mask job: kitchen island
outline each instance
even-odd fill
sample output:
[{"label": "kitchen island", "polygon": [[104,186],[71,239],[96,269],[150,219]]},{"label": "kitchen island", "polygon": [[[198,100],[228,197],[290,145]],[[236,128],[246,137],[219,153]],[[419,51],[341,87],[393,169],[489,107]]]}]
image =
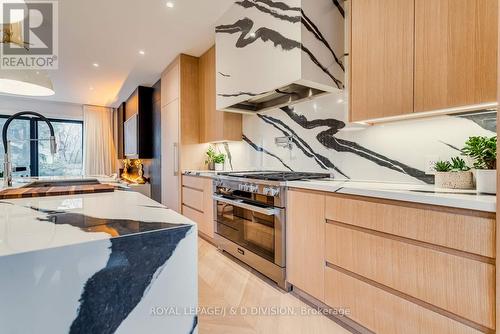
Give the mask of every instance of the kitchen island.
[{"label": "kitchen island", "polygon": [[0,333],[13,333],[194,333],[197,327],[197,251],[196,226],[188,219],[137,192],[118,190],[108,193],[1,200],[0,208]]}]

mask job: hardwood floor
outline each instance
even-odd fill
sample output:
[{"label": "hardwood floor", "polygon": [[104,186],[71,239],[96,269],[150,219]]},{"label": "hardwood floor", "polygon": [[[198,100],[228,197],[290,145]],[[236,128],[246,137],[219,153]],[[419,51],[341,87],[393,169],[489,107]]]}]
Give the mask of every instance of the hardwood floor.
[{"label": "hardwood floor", "polygon": [[[322,315],[301,315],[302,312],[312,312],[312,308],[291,294],[283,292],[256,275],[250,270],[242,266],[218,251],[214,246],[199,238],[199,305],[202,309],[199,318],[199,334],[232,334],[267,333],[277,334],[284,333],[290,334],[297,333],[320,334],[349,334],[351,333],[330,319]],[[281,310],[294,310],[298,315],[248,315],[239,314],[232,316],[228,313],[232,307],[246,311],[250,313],[258,308],[262,310],[268,310],[272,307]],[[221,310],[226,309],[226,314],[212,315],[203,314],[203,310]]]}]

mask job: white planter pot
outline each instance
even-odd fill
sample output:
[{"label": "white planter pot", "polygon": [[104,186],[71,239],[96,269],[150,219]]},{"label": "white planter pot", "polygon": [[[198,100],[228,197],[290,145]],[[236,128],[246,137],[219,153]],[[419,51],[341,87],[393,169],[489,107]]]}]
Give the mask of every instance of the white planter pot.
[{"label": "white planter pot", "polygon": [[215,171],[223,171],[224,169],[224,163],[215,163]]},{"label": "white planter pot", "polygon": [[458,189],[473,189],[474,187],[473,173],[470,171],[463,171],[459,172],[436,172],[435,179],[435,185],[437,188]]},{"label": "white planter pot", "polygon": [[492,194],[496,194],[496,189],[497,171],[495,170],[476,170],[476,180],[477,192],[479,193]]}]

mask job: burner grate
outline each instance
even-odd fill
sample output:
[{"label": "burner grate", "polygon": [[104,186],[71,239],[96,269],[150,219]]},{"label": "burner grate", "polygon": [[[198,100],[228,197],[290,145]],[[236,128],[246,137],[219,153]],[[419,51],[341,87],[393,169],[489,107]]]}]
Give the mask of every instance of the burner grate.
[{"label": "burner grate", "polygon": [[247,178],[260,180],[275,181],[291,181],[312,179],[316,179],[329,178],[331,174],[325,173],[294,172],[268,171],[262,172],[243,172],[225,173],[221,173],[221,175],[232,177]]}]

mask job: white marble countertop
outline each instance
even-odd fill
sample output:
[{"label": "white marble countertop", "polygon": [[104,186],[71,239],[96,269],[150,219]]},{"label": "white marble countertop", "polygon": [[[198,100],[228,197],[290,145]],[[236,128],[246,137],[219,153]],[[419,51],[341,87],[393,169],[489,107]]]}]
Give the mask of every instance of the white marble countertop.
[{"label": "white marble countertop", "polygon": [[363,196],[385,199],[395,200],[418,203],[450,207],[490,212],[496,212],[496,196],[490,195],[477,194],[475,190],[464,190],[442,189],[436,188],[432,185],[421,185],[371,182],[331,180],[312,180],[308,181],[295,181],[287,182],[288,187],[314,190],[344,194]]},{"label": "white marble countertop", "polygon": [[0,256],[12,255],[20,253],[76,244],[138,233],[144,233],[167,228],[176,228],[167,224],[194,225],[192,221],[137,192],[122,190],[117,190],[113,192],[78,195],[13,199],[0,201]]}]

